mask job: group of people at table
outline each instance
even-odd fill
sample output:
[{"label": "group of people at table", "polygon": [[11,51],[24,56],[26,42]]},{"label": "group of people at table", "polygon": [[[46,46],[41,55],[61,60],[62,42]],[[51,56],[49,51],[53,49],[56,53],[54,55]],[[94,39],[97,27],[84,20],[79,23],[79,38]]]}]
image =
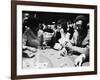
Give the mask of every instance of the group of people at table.
[{"label": "group of people at table", "polygon": [[[79,15],[75,18],[73,26],[70,27],[67,23],[68,22],[64,19],[62,19],[58,20],[55,26],[55,29],[51,29],[45,28],[45,30],[43,25],[40,26],[38,20],[36,18],[28,16],[28,17],[23,19],[23,26],[22,45],[23,45],[22,50],[23,57],[25,57],[32,58],[39,47],[43,48],[45,45],[45,48],[48,44],[52,49],[57,50],[59,51],[63,49],[62,55],[70,55],[74,54],[79,56],[74,60],[74,64],[77,66],[82,66],[82,65],[85,61],[89,61],[89,34],[90,36],[89,31],[89,22],[87,22],[86,17],[83,15]],[[52,36],[49,41],[49,45],[48,42],[47,44],[45,38],[44,33],[46,34],[48,34],[44,32],[52,33],[51,34]],[[26,50],[28,50],[32,53],[31,54],[26,52]]]}]

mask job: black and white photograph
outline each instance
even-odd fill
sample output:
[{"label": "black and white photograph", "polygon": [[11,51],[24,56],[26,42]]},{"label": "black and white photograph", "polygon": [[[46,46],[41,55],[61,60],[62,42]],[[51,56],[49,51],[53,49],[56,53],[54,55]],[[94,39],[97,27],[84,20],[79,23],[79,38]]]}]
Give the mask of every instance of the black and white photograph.
[{"label": "black and white photograph", "polygon": [[96,35],[97,29],[97,20],[96,22],[97,17],[96,14],[97,14],[96,10],[97,10],[96,6],[82,5],[67,4],[45,3],[31,2],[27,3],[23,2],[17,2],[13,4],[12,13],[13,14],[12,21],[12,34],[13,38],[12,47],[12,70],[15,74],[16,78],[20,79],[25,78],[54,77],[62,76],[83,75],[96,74],[97,68],[97,60],[96,62],[97,56],[97,33]]},{"label": "black and white photograph", "polygon": [[22,11],[22,49],[22,68],[25,69],[33,69],[54,68],[72,67],[76,67],[89,66],[90,62],[89,63],[89,58],[90,50],[89,46],[90,37],[89,39],[90,34],[89,25],[89,14],[85,14],[69,13],[58,13],[44,12],[26,11]]}]

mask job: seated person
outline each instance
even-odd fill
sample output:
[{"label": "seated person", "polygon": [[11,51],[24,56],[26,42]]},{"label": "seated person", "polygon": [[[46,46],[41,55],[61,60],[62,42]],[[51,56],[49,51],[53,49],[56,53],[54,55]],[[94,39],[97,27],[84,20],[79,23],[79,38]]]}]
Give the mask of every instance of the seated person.
[{"label": "seated person", "polygon": [[37,36],[37,33],[39,29],[39,26],[37,25],[39,25],[37,20],[32,17],[28,17],[30,18],[26,20],[28,21],[24,21],[26,22],[22,24],[24,24],[23,28],[23,32],[22,39],[23,39],[22,43],[23,47],[22,46],[23,50],[23,56],[26,57],[26,56],[29,57],[33,57],[35,52],[36,52],[37,49],[40,44],[40,41]]},{"label": "seated person", "polygon": [[72,54],[78,55],[78,56],[75,60],[75,65],[78,66],[82,66],[82,63],[87,60],[89,60],[89,30],[87,26],[87,18],[86,20],[85,16],[81,15],[79,16],[77,16],[75,20],[75,22],[76,30],[75,30],[72,38],[66,45],[66,49],[68,49],[68,52]]},{"label": "seated person", "polygon": [[64,19],[60,19],[62,20],[58,20],[57,25],[57,30],[56,30],[54,35],[52,39],[52,47],[57,50],[60,50],[65,47],[65,44],[68,40],[69,42],[70,37],[70,33],[68,29],[66,28],[68,28],[67,23],[68,22]]}]

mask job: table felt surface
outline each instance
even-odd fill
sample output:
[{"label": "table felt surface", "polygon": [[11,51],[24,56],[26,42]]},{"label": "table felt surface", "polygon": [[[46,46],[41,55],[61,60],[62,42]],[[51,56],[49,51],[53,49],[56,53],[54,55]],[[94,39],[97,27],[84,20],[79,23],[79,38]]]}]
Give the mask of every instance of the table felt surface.
[{"label": "table felt surface", "polygon": [[[70,55],[62,56],[60,55],[62,51],[58,51],[53,49],[46,49],[44,50],[38,49],[36,53],[35,52],[36,55],[34,57],[30,58],[24,58],[23,56],[22,61],[22,68],[25,69],[32,69],[30,68],[34,69],[39,68],[37,69],[44,68],[55,68],[70,67],[75,67],[74,63],[74,59],[75,60],[77,56],[75,55]],[[85,62],[87,63],[83,64],[83,66],[88,66],[89,64],[89,62]]]}]

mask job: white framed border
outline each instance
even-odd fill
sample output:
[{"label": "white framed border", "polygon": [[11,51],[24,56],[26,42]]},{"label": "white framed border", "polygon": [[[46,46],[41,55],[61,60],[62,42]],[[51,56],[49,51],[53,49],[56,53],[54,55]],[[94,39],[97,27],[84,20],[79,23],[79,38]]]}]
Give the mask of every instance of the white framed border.
[{"label": "white framed border", "polygon": [[[74,8],[70,8],[54,7],[38,6],[21,5],[20,5],[17,5],[17,75],[27,75],[34,74],[32,75],[41,74],[58,73],[66,73],[73,72],[71,73],[76,72],[81,72],[94,71],[94,9],[90,9]],[[74,67],[68,68],[70,67],[66,68],[55,68],[51,69],[53,68],[49,69],[27,69],[29,70],[22,69],[22,54],[21,56],[22,52],[22,13],[23,9],[25,11],[36,11],[47,12],[51,12],[66,13],[86,13],[90,15],[89,17],[90,25],[90,66],[84,67]]]}]

